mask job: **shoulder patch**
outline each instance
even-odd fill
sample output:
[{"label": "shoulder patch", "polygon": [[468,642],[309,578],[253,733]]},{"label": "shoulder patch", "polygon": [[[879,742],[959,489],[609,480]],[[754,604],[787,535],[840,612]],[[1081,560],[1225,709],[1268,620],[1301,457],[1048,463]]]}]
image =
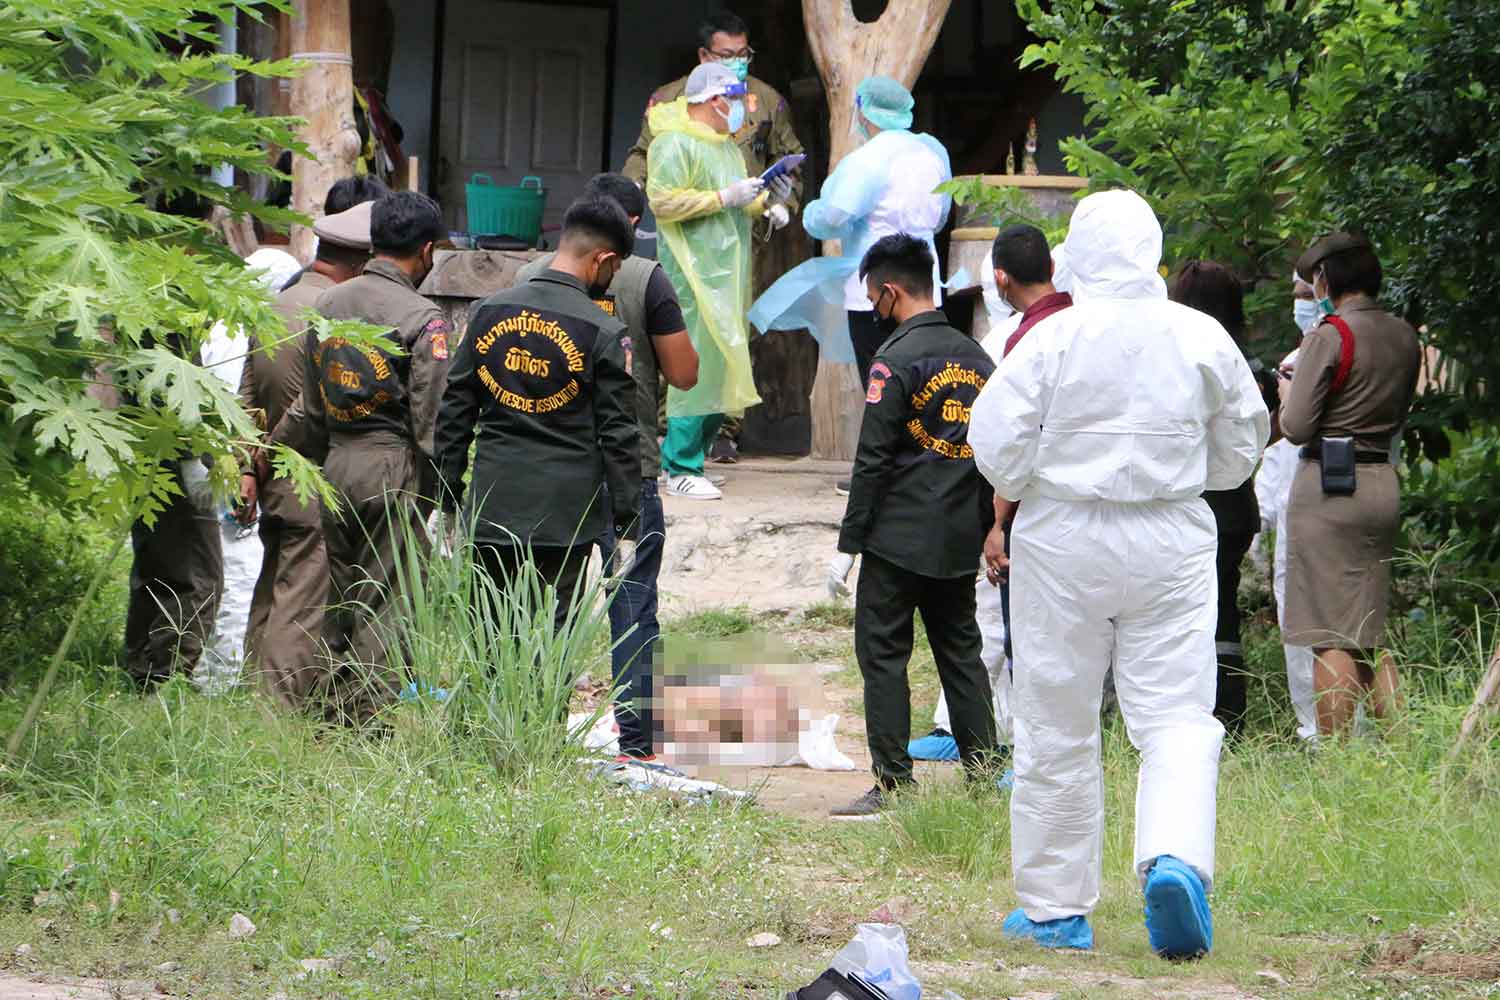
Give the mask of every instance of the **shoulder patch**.
[{"label": "shoulder patch", "polygon": [[435,360],[447,360],[449,356],[448,334],[450,327],[447,321],[441,318],[435,318],[424,325],[423,332],[430,336],[432,355]]},{"label": "shoulder patch", "polygon": [[756,114],[759,110],[759,98],[757,94],[752,91],[746,96],[746,109],[749,114]]},{"label": "shoulder patch", "polygon": [[624,362],[626,373],[633,376],[633,343],[630,335],[621,335],[621,343],[624,354]]},{"label": "shoulder patch", "polygon": [[892,373],[891,369],[882,361],[876,361],[871,365],[870,372],[871,379],[878,375],[884,378],[889,378]]},{"label": "shoulder patch", "polygon": [[876,375],[872,369],[866,396],[866,400],[867,404],[876,404],[882,401],[885,384],[885,378]]}]

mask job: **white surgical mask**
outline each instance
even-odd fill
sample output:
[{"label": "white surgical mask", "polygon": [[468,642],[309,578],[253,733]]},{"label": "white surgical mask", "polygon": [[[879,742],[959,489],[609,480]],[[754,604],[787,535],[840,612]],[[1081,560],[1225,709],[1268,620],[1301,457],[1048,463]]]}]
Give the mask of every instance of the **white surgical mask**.
[{"label": "white surgical mask", "polygon": [[1293,317],[1295,323],[1301,332],[1306,333],[1317,327],[1321,321],[1323,314],[1319,304],[1311,299],[1294,299]]}]

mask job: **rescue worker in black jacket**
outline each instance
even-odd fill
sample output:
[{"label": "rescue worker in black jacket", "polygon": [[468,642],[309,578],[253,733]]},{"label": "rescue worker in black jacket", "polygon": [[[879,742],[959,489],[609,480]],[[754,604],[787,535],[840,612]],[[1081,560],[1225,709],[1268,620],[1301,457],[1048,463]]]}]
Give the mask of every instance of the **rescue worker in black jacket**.
[{"label": "rescue worker in black jacket", "polygon": [[479,559],[501,590],[507,588],[529,556],[542,580],[557,589],[556,626],[562,627],[588,563],[590,550],[607,525],[618,538],[615,573],[622,576],[632,561],[641,483],[641,460],[631,342],[625,326],[595,305],[632,249],[635,232],[619,203],[596,194],[579,199],[566,212],[559,248],[548,269],[521,284],[491,296],[475,307],[449,373],[438,422],[437,448],[445,514],[453,517],[464,500],[469,447],[477,432],[478,441],[463,524],[472,523]]},{"label": "rescue worker in black jacket", "polygon": [[850,493],[830,574],[830,588],[847,593],[844,583],[857,555],[863,555],[855,599],[855,649],[863,678],[867,734],[877,785],[834,816],[874,815],[887,805],[887,793],[914,782],[909,752],[910,702],[907,669],[913,646],[913,613],[920,610],[949,709],[961,759],[971,778],[977,778],[997,747],[990,681],[981,661],[981,636],[975,619],[974,566],[993,519],[993,494],[976,469],[967,439],[969,411],[995,365],[978,343],[950,326],[933,302],[933,256],[924,241],[900,232],[875,242],[859,268],[877,321],[892,330],[872,361]]}]

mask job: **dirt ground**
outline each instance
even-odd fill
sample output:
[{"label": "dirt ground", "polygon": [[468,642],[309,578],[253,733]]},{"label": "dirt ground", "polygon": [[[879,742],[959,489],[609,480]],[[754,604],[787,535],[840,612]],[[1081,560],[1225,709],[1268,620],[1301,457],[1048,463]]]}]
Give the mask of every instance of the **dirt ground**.
[{"label": "dirt ground", "polygon": [[834,492],[835,483],[849,475],[849,464],[802,459],[751,458],[732,465],[711,464],[707,471],[725,475],[722,501],[694,501],[663,494],[667,538],[661,578],[663,616],[741,605],[757,610],[799,609],[825,599],[826,566],[834,553],[846,499]]}]

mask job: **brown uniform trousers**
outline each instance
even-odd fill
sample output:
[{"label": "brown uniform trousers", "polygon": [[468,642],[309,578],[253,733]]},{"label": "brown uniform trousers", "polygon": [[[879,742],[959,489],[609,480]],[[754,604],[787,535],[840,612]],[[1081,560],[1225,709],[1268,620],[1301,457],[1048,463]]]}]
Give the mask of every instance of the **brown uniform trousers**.
[{"label": "brown uniform trousers", "polygon": [[138,519],[132,527],[133,564],[130,576],[125,635],[125,668],[134,681],[142,685],[162,681],[177,673],[192,674],[212,633],[220,599],[223,574],[221,537],[214,512],[200,511],[186,495],[173,496],[151,526]]},{"label": "brown uniform trousers", "polygon": [[387,376],[372,368],[361,372],[386,400],[370,408],[371,397],[347,394],[337,377],[359,367],[361,353],[338,349],[332,340],[319,346],[309,334],[302,401],[313,453],[323,455],[324,474],[339,496],[339,511],[324,510],[322,522],[330,576],[324,632],[329,661],[314,690],[330,720],[361,725],[395,697],[404,677],[390,662],[401,623],[403,581],[426,554],[425,516],[431,511],[437,474],[432,460],[434,431],[449,362],[449,325],[435,305],[420,295],[408,276],[388,260],[378,258],[368,263],[361,275],[322,294],[317,311],[333,319],[356,319],[388,328],[406,356],[383,355]]},{"label": "brown uniform trousers", "polygon": [[[329,571],[321,524],[321,503],[315,498],[300,502],[288,479],[275,478],[259,483],[259,533],[263,546],[263,564],[252,598],[246,645],[247,661],[253,664],[261,691],[286,706],[294,707],[306,704],[316,675],[322,637],[324,605],[328,597]],[[313,308],[321,294],[335,285],[331,279],[309,269],[297,283],[277,296],[276,305],[292,337],[268,355],[252,337],[239,389],[242,402],[274,442],[298,446],[302,436],[300,400],[305,362],[303,310]]]},{"label": "brown uniform trousers", "polygon": [[[746,121],[735,135],[749,174],[761,174],[781,157],[804,152],[804,147],[795,133],[791,109],[777,89],[752,75],[747,81],[749,92],[745,100]],[[775,234],[769,242],[764,239],[765,222],[756,222],[752,238],[752,292],[756,297],[772,284],[789,265],[801,259],[802,253],[790,244],[792,225]],[[627,156],[621,172],[643,186],[647,173],[647,152],[654,136],[649,124],[649,110],[657,104],[674,100],[685,93],[687,76],[684,76],[656,90],[648,103],[640,135]],[[720,426],[719,438],[737,442],[742,425],[742,418],[728,416]],[[802,173],[793,173],[793,190],[787,206],[792,216],[796,218],[802,192]],[[666,427],[666,388],[662,380],[658,427]]]}]

